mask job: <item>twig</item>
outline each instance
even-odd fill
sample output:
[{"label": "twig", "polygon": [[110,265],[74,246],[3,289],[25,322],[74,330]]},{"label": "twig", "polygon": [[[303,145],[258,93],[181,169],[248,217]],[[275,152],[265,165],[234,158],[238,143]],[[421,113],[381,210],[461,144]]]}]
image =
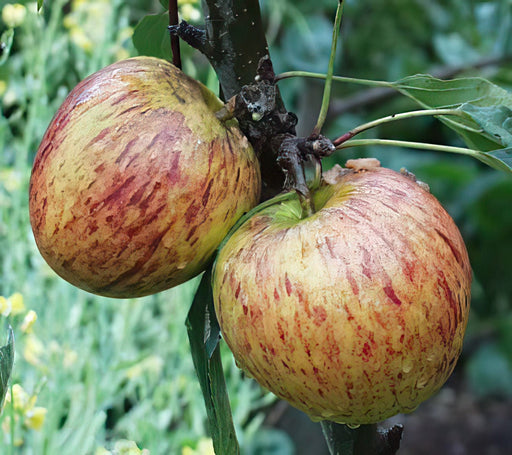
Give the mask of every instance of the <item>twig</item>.
[{"label": "twig", "polygon": [[[181,56],[180,51],[179,37],[174,34],[170,34],[170,38],[172,54],[172,61],[174,65],[178,68],[182,68]],[[168,10],[169,18],[169,25],[170,27],[178,24],[179,20],[178,15],[178,0],[169,0]]]},{"label": "twig", "polygon": [[[365,89],[345,98],[332,101],[328,114],[330,118],[338,116],[348,112],[369,107],[386,101],[399,95],[400,93],[393,89],[384,87],[373,87],[375,88]],[[441,79],[450,79],[463,72],[501,64],[512,61],[512,54],[498,57],[491,57],[483,59],[470,65],[453,66],[445,67],[429,72],[433,77]]]},{"label": "twig", "polygon": [[385,123],[422,116],[429,116],[452,115],[462,117],[464,117],[464,112],[457,109],[425,109],[423,110],[409,111],[391,115],[365,123],[354,128],[333,141],[334,146],[338,146],[354,137],[356,135],[362,132]]},{"label": "twig", "polygon": [[328,67],[326,80],[325,81],[323,97],[319,117],[311,135],[311,137],[315,137],[319,135],[327,116],[330,98],[334,68],[334,61],[336,54],[337,45],[343,12],[343,0],[339,0],[338,6],[335,19],[332,38],[331,50]]}]

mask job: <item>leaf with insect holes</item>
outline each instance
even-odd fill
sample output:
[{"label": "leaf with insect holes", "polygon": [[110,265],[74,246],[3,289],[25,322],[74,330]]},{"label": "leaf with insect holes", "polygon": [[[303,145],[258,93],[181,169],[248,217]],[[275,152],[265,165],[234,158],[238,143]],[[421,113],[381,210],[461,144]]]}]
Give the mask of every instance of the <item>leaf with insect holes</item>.
[{"label": "leaf with insect holes", "polygon": [[491,167],[501,170],[512,172],[512,161],[511,157],[512,141],[512,93],[481,77],[472,77],[447,80],[440,80],[428,75],[414,75],[392,83],[392,87],[412,99],[425,108],[433,109],[438,108],[457,108],[464,112],[466,116],[439,116],[440,120],[459,134],[466,144],[472,149],[482,152],[473,156]]},{"label": "leaf with insect holes", "polygon": [[14,359],[14,337],[12,328],[9,325],[8,332],[8,337],[6,345],[0,347],[0,413],[2,408],[8,388],[9,380],[11,376]]},{"label": "leaf with insect holes", "polygon": [[135,27],[132,39],[134,45],[140,55],[151,56],[169,60],[172,55],[170,43],[170,37],[168,29],[169,18],[167,12],[154,15],[148,15],[142,18],[140,22]]},{"label": "leaf with insect holes", "polygon": [[199,380],[207,410],[208,424],[216,454],[237,455],[240,451],[233,423],[230,405],[223,372],[220,353],[220,347],[218,343],[220,331],[214,310],[211,283],[211,267],[204,273],[198,288],[188,315],[186,323],[194,365]]}]

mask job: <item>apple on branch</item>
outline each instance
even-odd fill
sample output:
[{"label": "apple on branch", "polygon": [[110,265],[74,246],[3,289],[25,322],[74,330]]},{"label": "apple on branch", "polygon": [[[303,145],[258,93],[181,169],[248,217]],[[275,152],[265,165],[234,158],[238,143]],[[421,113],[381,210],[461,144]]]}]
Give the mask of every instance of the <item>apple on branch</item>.
[{"label": "apple on branch", "polygon": [[254,151],[234,119],[221,122],[215,114],[224,105],[213,93],[166,61],[148,57],[137,57],[118,62],[91,75],[74,88],[57,112],[48,128],[37,153],[31,175],[29,200],[30,220],[38,248],[50,266],[62,277],[74,285],[90,292],[112,297],[136,297],[155,293],[184,282],[204,270],[224,236],[241,215],[258,203],[260,191],[260,169]]},{"label": "apple on branch", "polygon": [[401,412],[409,412],[440,389],[453,370],[461,350],[470,304],[471,269],[464,242],[453,220],[433,195],[408,176],[379,166],[378,160],[356,160],[347,162],[347,168],[336,167],[324,175],[324,182],[312,195],[317,212],[304,217],[298,198],[266,205],[233,233],[218,255],[213,274],[214,303],[222,332],[239,366],[263,386],[306,413],[314,420],[327,420],[355,425],[375,423]]}]

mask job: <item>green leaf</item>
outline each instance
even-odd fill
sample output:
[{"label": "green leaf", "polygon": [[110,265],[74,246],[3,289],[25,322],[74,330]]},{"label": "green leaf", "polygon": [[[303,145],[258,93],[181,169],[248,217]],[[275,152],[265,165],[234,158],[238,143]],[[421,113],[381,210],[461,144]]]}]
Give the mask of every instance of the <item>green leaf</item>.
[{"label": "green leaf", "polygon": [[229,455],[238,455],[240,451],[233,422],[221,360],[220,349],[218,342],[220,332],[213,307],[213,297],[211,283],[211,267],[209,267],[203,275],[188,315],[186,323],[194,365],[198,376],[206,406],[209,428],[216,454]]},{"label": "green leaf", "polygon": [[12,328],[9,325],[8,331],[8,335],[7,344],[1,347],[0,348],[0,411],[2,409],[6,394],[7,393],[9,380],[11,376],[13,366],[14,358],[14,337]]},{"label": "green leaf", "polygon": [[490,106],[478,106],[468,103],[466,103],[461,106],[461,110],[465,111],[485,132],[494,136],[502,145],[510,147],[512,146],[512,110],[508,107],[504,105]]},{"label": "green leaf", "polygon": [[342,424],[338,424],[330,421],[321,421],[321,427],[329,449],[330,453],[335,454],[340,454],[353,455],[354,449],[354,440],[356,435],[354,431]]},{"label": "green leaf", "polygon": [[141,19],[135,28],[132,39],[135,47],[140,55],[150,56],[170,60],[172,56],[170,41],[170,36],[168,30],[168,22],[169,20],[167,12],[155,15],[148,15]]},{"label": "green leaf", "polygon": [[[415,75],[394,82],[390,85],[425,108],[458,108],[465,105],[464,112],[469,111],[468,105],[478,107],[497,108],[501,106],[512,107],[512,93],[498,86],[483,78],[476,77],[462,78],[450,80],[440,80],[428,75]],[[439,117],[445,124],[457,132],[470,148],[486,152],[492,151],[504,146],[500,139],[491,132],[486,130],[471,115],[466,118],[458,117]]]},{"label": "green leaf", "polygon": [[482,162],[495,169],[512,173],[512,147],[508,148],[500,149],[488,152],[482,152],[478,154],[473,155]]},{"label": "green leaf", "polygon": [[14,33],[14,29],[7,29],[0,37],[0,66],[5,63],[9,55],[12,46]]},{"label": "green leaf", "polygon": [[39,12],[43,6],[44,2],[44,0],[37,0],[37,11]]}]

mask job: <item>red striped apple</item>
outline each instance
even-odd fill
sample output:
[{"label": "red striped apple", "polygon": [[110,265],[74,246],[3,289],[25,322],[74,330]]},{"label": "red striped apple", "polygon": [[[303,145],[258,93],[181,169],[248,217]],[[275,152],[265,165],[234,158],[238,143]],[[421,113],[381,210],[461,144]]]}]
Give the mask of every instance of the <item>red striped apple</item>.
[{"label": "red striped apple", "polygon": [[470,303],[471,270],[465,245],[453,220],[434,197],[414,180],[400,173],[380,167],[375,159],[348,162],[349,169],[337,169],[326,174],[324,184],[312,195],[317,211],[312,216],[304,217],[298,200],[276,203],[259,211],[234,232],[220,252],[214,269],[213,284],[215,307],[223,335],[239,366],[266,388],[315,419],[352,424],[375,423],[401,412],[410,412],[439,389],[450,375],[461,351]]},{"label": "red striped apple", "polygon": [[220,122],[214,114],[223,106],[213,93],[166,61],[147,57],[138,57],[115,63],[90,76],[75,87],[59,109],[48,128],[35,158],[30,185],[30,218],[37,246],[49,265],[62,277],[74,285],[90,292],[113,297],[137,297],[161,291],[185,281],[202,271],[223,238],[238,218],[258,202],[260,187],[259,165],[251,146],[240,131],[235,120]]}]

